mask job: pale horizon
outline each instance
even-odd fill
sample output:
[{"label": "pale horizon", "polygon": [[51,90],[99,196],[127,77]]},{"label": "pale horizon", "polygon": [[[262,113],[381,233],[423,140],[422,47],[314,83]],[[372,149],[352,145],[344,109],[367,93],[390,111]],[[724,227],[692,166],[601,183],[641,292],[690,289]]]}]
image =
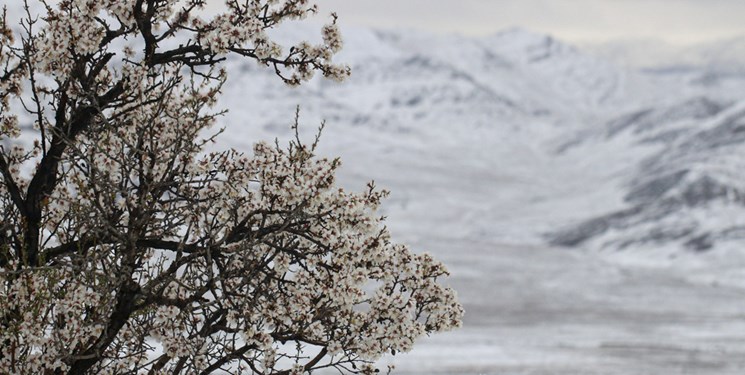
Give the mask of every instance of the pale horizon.
[{"label": "pale horizon", "polygon": [[[318,0],[320,22],[330,13],[337,12],[342,27],[365,27],[379,29],[414,29],[437,33],[453,33],[476,36],[489,35],[507,29],[517,27],[536,32],[548,34],[571,43],[589,44],[623,40],[656,40],[675,45],[688,45],[736,37],[745,35],[745,25],[741,17],[745,12],[745,1],[728,0],[503,0],[356,0]],[[218,6],[208,5],[214,10]]]}]

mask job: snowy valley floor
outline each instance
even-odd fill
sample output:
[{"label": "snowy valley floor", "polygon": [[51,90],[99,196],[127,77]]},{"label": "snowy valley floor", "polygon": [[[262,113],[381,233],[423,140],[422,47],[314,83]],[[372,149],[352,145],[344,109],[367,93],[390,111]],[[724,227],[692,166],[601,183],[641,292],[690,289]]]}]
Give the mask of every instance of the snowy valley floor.
[{"label": "snowy valley floor", "polygon": [[[602,255],[559,249],[480,243],[460,244],[461,253],[432,251],[440,254],[449,265],[453,274],[451,280],[468,312],[462,330],[422,340],[412,352],[389,361],[396,364],[398,374],[482,374],[509,375],[516,374],[545,375],[616,374],[632,375],[717,374],[745,374],[745,288],[734,285],[727,286],[714,282],[719,274],[745,268],[745,263],[740,260],[718,267],[649,267],[604,261]],[[441,247],[452,247],[454,243],[440,242]]]}]

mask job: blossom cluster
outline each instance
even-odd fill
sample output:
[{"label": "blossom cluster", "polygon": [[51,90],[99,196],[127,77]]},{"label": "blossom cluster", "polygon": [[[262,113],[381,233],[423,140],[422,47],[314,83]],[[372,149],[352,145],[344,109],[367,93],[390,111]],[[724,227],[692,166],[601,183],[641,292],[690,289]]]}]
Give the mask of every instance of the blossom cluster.
[{"label": "blossom cluster", "polygon": [[69,365],[63,360],[69,355],[70,351],[87,345],[100,335],[104,328],[101,323],[90,319],[93,311],[97,310],[106,303],[105,298],[79,278],[68,268],[57,269],[24,273],[12,278],[0,277],[4,284],[0,294],[0,301],[5,319],[0,335],[0,339],[5,343],[0,346],[0,369],[5,373],[47,373],[53,371],[68,371]]},{"label": "blossom cluster", "polygon": [[[6,70],[0,77],[0,136],[4,142],[0,148],[0,248],[0,373],[205,373],[300,374],[331,367],[343,372],[372,373],[380,355],[409,351],[419,336],[460,326],[463,311],[452,289],[440,283],[448,273],[441,262],[393,242],[378,210],[387,193],[371,184],[362,193],[348,192],[334,183],[339,160],[315,156],[315,146],[296,139],[286,147],[258,142],[250,154],[233,149],[208,153],[205,147],[215,141],[220,131],[211,130],[220,115],[213,108],[227,74],[218,67],[223,54],[234,53],[275,67],[280,77],[292,85],[310,78],[314,70],[332,78],[343,78],[349,71],[330,62],[343,45],[335,22],[323,28],[323,44],[314,46],[304,42],[286,52],[265,33],[286,19],[300,19],[316,8],[305,0],[228,1],[228,11],[204,22],[197,16],[202,1],[148,0],[64,0],[49,10],[37,34],[33,31],[34,19],[26,19],[22,46],[15,45],[4,22],[0,36],[0,54]],[[119,38],[143,50],[118,57],[113,44]],[[169,38],[187,38],[180,46],[168,50]],[[33,122],[33,127],[20,127],[18,118]]]},{"label": "blossom cluster", "polygon": [[149,48],[171,37],[178,37],[181,43],[179,48],[164,52],[160,55],[146,56],[150,59],[171,57],[174,51],[185,52],[179,58],[194,64],[210,64],[231,52],[254,58],[261,64],[272,65],[286,83],[296,85],[313,77],[314,71],[321,71],[326,77],[341,81],[350,74],[349,66],[333,63],[333,55],[341,50],[342,40],[333,14],[333,22],[322,29],[322,44],[316,45],[306,42],[285,48],[270,37],[267,31],[282,22],[301,19],[317,11],[317,7],[305,0],[226,2],[227,11],[206,19],[201,18],[198,13],[204,6],[204,1],[192,1],[184,3],[174,0],[143,1],[133,0],[66,0],[60,2],[58,8],[50,8],[46,18],[46,24],[40,34],[35,55],[39,70],[58,79],[79,73],[73,71],[80,56],[93,56],[114,53],[109,45],[113,39],[122,39],[140,34],[144,37],[146,55],[154,53]]}]

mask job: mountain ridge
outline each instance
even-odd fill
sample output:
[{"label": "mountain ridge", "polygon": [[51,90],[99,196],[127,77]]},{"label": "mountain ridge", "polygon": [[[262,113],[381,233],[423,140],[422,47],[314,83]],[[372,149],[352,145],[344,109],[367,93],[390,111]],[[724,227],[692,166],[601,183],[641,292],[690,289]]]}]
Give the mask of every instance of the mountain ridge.
[{"label": "mountain ridge", "polygon": [[[273,123],[257,138],[281,135],[292,107],[300,103],[302,117],[310,122],[328,120],[321,151],[342,156],[353,169],[345,180],[358,185],[367,175],[394,190],[394,216],[406,235],[427,236],[408,222],[421,222],[460,238],[475,236],[510,241],[602,248],[625,248],[649,243],[650,231],[637,225],[650,225],[650,217],[668,221],[670,215],[684,215],[688,209],[685,199],[675,198],[676,207],[639,209],[636,198],[651,194],[646,187],[657,173],[669,169],[669,175],[715,159],[713,168],[726,161],[721,153],[729,149],[713,144],[697,149],[697,160],[687,162],[685,141],[696,140],[705,129],[720,129],[718,119],[737,105],[739,93],[720,89],[730,83],[728,78],[708,86],[696,85],[687,73],[673,77],[626,69],[548,36],[515,29],[487,37],[439,36],[352,29],[340,61],[351,61],[354,76],[341,85],[315,80],[305,87],[289,90],[273,81],[270,73],[250,67],[250,73],[262,77],[252,92],[237,78],[227,89],[228,96],[255,98],[258,114],[235,111],[228,118],[228,123],[248,119],[256,123]],[[719,196],[706,190],[719,176],[697,181],[683,178],[666,182],[686,195],[701,190],[706,202],[693,207],[702,212],[713,211],[707,204],[718,204]],[[676,244],[681,250],[692,248],[684,243],[706,233],[722,233],[734,227],[724,222],[719,230],[692,229],[690,235],[659,237],[662,245]],[[620,226],[629,228],[621,238],[607,237]],[[592,221],[605,223],[605,229],[584,230]],[[582,241],[566,241],[567,235],[579,231]],[[432,215],[431,208],[440,206],[440,214]],[[668,223],[655,230],[668,230]],[[650,185],[666,185],[664,180]]]}]

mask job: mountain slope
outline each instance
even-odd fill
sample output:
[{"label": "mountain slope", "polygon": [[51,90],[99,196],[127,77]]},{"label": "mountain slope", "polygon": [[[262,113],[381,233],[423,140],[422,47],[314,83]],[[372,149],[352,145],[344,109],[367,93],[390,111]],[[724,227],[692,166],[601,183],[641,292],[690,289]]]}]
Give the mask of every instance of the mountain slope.
[{"label": "mountain slope", "polygon": [[[739,91],[722,89],[734,85],[729,77],[706,86],[695,83],[686,72],[681,75],[643,73],[622,68],[552,38],[514,28],[488,37],[434,36],[425,33],[360,30],[348,30],[347,47],[340,58],[354,66],[353,78],[341,85],[318,80],[298,89],[285,88],[262,68],[233,61],[229,70],[233,76],[227,88],[225,105],[232,111],[225,120],[230,141],[242,148],[255,139],[287,136],[295,105],[300,105],[304,132],[308,138],[322,118],[328,121],[321,152],[342,156],[348,167],[342,175],[347,184],[359,186],[370,177],[393,190],[392,226],[413,239],[435,230],[454,238],[485,238],[516,242],[539,243],[547,239],[555,245],[624,248],[640,246],[688,248],[702,250],[716,245],[720,239],[739,238],[739,224],[728,219],[742,208],[735,203],[745,192],[737,181],[737,154],[741,148]],[[293,37],[307,34],[295,29]]]},{"label": "mountain slope", "polygon": [[[745,150],[745,103],[730,105],[701,100],[685,103],[684,109],[676,107],[641,111],[611,123],[606,133],[616,137],[618,132],[632,133],[634,144],[644,143],[656,145],[657,151],[638,162],[632,175],[626,178],[625,207],[585,221],[550,236],[553,244],[573,246],[593,241],[595,247],[655,247],[671,245],[699,251],[708,250],[719,244],[732,243],[745,238],[745,221],[742,214],[745,203],[745,179],[741,176],[745,163],[741,156]],[[622,124],[620,131],[617,124]]]}]

